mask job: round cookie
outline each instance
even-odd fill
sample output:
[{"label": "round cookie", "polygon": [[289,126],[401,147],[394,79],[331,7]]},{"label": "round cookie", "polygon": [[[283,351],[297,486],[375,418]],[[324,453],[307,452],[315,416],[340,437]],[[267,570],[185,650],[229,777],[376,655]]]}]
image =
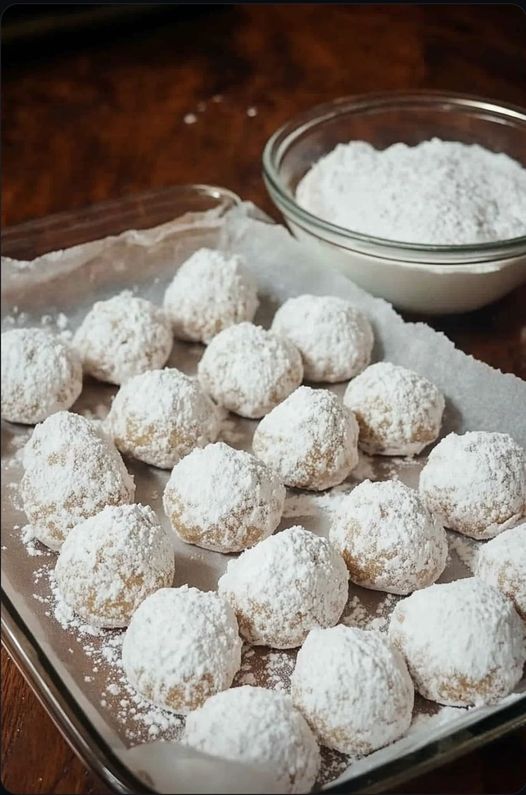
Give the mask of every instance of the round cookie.
[{"label": "round cookie", "polygon": [[34,424],[42,421],[55,412],[70,408],[82,392],[82,368],[78,356],[71,347],[49,333],[38,328],[12,329],[1,334],[2,353],[1,360],[1,415],[7,421],[26,424]]},{"label": "round cookie", "polygon": [[495,703],[510,692],[521,678],[526,655],[524,626],[512,603],[497,590],[478,578],[467,578],[419,590],[397,604],[392,614],[389,629],[389,636],[405,657],[416,688],[424,697],[442,704],[454,706],[469,706]]},{"label": "round cookie", "polygon": [[518,524],[526,514],[526,459],[524,451],[509,435],[479,431],[459,435],[452,433],[447,436],[432,450],[420,476],[420,491],[429,508],[440,520],[444,526],[477,539],[492,538],[502,531]]},{"label": "round cookie", "polygon": [[123,453],[151,465],[163,468],[171,468],[183,457],[196,447],[202,447],[217,437],[220,421],[217,409],[195,380],[175,369],[152,370],[129,380],[121,387],[114,399],[107,420],[107,425],[119,450]]},{"label": "round cookie", "polygon": [[70,531],[61,549],[55,569],[56,582],[64,600],[75,612],[91,625],[109,628],[127,626],[134,611],[145,598],[158,589],[172,585],[174,574],[174,551],[169,532],[162,528],[153,511],[147,506],[133,504],[120,506],[108,506],[99,513],[81,522]]},{"label": "round cookie", "polygon": [[402,656],[381,633],[339,625],[329,629],[312,629],[298,653],[296,665],[291,677],[291,693],[294,704],[302,713],[317,736],[320,744],[347,754],[367,754],[396,740],[406,732],[411,722],[414,699],[413,685]]},{"label": "round cookie", "polygon": [[358,426],[352,412],[343,405],[337,396],[329,391],[302,386],[297,389],[279,405],[263,418],[256,429],[253,439],[253,449],[256,455],[278,472],[286,486],[314,490],[322,490],[341,483],[358,463]]},{"label": "round cookie", "polygon": [[438,437],[445,404],[444,398],[435,385],[422,376],[406,368],[386,362],[379,362],[370,366],[350,382],[346,390],[343,401],[355,414],[360,428],[359,447],[369,454],[390,455],[411,455],[418,454]]},{"label": "round cookie", "polygon": [[275,781],[275,792],[290,793],[303,793],[310,792],[315,782],[320,766],[320,754],[314,735],[302,715],[293,705],[289,695],[260,687],[242,686],[224,691],[208,699],[203,706],[188,716],[182,742],[205,753],[272,772]]},{"label": "round cookie", "polygon": [[84,372],[101,381],[119,385],[123,383],[133,376],[164,366],[171,352],[173,341],[172,333],[169,321],[162,310],[149,301],[134,295],[127,290],[107,300],[96,302],[86,316],[74,336],[73,343],[81,358]]},{"label": "round cookie", "polygon": [[24,473],[20,486],[24,509],[38,539],[53,550],[58,550],[71,529],[81,521],[100,512],[106,505],[122,505],[133,501],[135,490],[134,481],[127,471],[120,455],[112,443],[95,423],[79,415],[60,410],[36,426],[24,449]]},{"label": "round cookie", "polygon": [[258,306],[257,291],[254,280],[246,268],[243,258],[237,255],[227,255],[217,250],[202,248],[195,252],[180,267],[166,291],[164,299],[164,308],[171,322],[174,335],[180,339],[207,343],[217,334],[226,328],[244,321],[252,321]]},{"label": "round cookie", "polygon": [[519,615],[526,620],[526,522],[511,529],[507,530],[481,547],[476,557],[475,574],[486,582],[492,585],[512,600]]},{"label": "round cookie", "polygon": [[251,323],[244,322],[225,329],[212,339],[198,366],[198,377],[202,387],[218,404],[241,416],[254,419],[265,415],[292,392],[302,382],[303,368],[300,354],[293,344],[284,338]]},{"label": "round cookie", "polygon": [[124,671],[131,685],[145,698],[159,706],[184,714],[201,706],[210,696],[230,687],[241,662],[241,642],[234,613],[226,601],[217,594],[183,586],[179,588],[161,588],[145,599],[134,613],[125,634],[122,649],[122,659]]},{"label": "round cookie", "polygon": [[277,474],[252,455],[219,442],[191,452],[175,466],[165,489],[163,500],[165,511],[174,529],[183,540],[201,547],[221,552],[237,552],[252,546],[273,533],[281,520],[286,491]]},{"label": "round cookie", "polygon": [[299,526],[294,526],[266,539],[228,563],[227,569],[218,582],[219,593],[227,598],[235,610],[242,636],[253,645],[266,645],[279,649],[294,648],[300,645],[311,628],[333,626],[339,619],[346,604],[348,592],[348,573],[343,559],[326,539],[319,537]]},{"label": "round cookie", "polygon": [[397,481],[372,482],[367,480],[359,484],[345,497],[331,528],[330,538],[342,555],[348,567],[351,581],[364,587],[396,594],[407,594],[417,589],[427,587],[436,581],[445,568],[448,551],[448,546],[445,531],[432,517],[416,491]]},{"label": "round cookie", "polygon": [[288,338],[298,349],[302,355],[305,378],[313,382],[329,382],[333,383],[347,380],[359,373],[369,364],[374,340],[371,324],[365,315],[345,299],[333,296],[317,296],[306,294],[289,299],[276,311],[271,330]]}]

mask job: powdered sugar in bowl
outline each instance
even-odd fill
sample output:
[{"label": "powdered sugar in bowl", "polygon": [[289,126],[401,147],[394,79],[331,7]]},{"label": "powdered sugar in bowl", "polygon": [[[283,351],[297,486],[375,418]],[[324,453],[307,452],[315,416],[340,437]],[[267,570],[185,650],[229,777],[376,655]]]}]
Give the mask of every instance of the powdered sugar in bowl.
[{"label": "powdered sugar in bowl", "polygon": [[[497,169],[511,174],[515,193],[506,194],[506,181],[500,183],[496,191],[502,217],[510,217],[518,203],[526,202],[520,165],[526,169],[526,111],[467,96],[428,92],[399,93],[392,92],[339,99],[302,113],[277,131],[268,141],[263,156],[265,182],[271,196],[294,235],[319,252],[320,260],[336,265],[354,281],[372,293],[385,298],[401,309],[435,314],[468,311],[489,304],[526,280],[526,220],[521,227],[520,215],[508,223],[491,223],[491,201],[479,196],[484,218],[481,222],[475,198],[468,195],[451,166],[455,159],[468,170],[470,157],[474,154],[472,170],[476,178],[475,158],[485,158]],[[361,229],[341,221],[345,213],[320,213],[299,186],[315,164],[340,145],[353,141],[367,144],[361,153],[364,159],[400,143],[429,156],[453,155],[449,167],[452,181],[458,180],[462,213],[457,207],[450,226],[462,219],[463,228],[442,242],[445,224],[435,240],[423,240],[431,226],[425,223],[431,211],[424,198],[422,216],[407,185],[392,191],[391,217],[378,222],[378,232],[374,226],[374,201],[370,201],[374,183],[364,180],[364,210],[361,214]],[[455,200],[454,185],[441,202],[448,209]],[[463,207],[473,208],[473,216],[468,224]],[[404,145],[396,155],[409,152]],[[402,156],[396,164],[403,168]],[[486,223],[487,229],[476,228]]]}]

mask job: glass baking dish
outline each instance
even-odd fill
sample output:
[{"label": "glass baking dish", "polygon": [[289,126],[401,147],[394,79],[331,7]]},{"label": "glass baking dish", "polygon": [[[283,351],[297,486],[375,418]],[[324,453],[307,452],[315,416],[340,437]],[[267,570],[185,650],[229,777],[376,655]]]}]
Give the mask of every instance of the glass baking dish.
[{"label": "glass baking dish", "polygon": [[[39,624],[34,614],[34,604],[26,590],[17,586],[12,568],[2,559],[2,642],[61,732],[85,765],[116,791],[126,793],[159,791],[143,782],[123,760],[109,742],[112,726],[103,726],[95,706],[55,653],[54,641],[62,629],[51,622]],[[2,255],[28,261],[45,253],[118,234],[126,230],[150,228],[189,214],[213,210],[211,218],[218,218],[241,200],[225,189],[203,186],[173,188],[106,203],[76,213],[65,213],[6,230],[2,236]],[[525,721],[526,703],[523,697],[487,715],[482,714],[476,722],[455,729],[439,739],[430,741],[423,747],[377,765],[346,782],[325,788],[337,792],[373,792],[382,791],[515,729]],[[28,559],[18,563],[17,578],[24,578],[24,567],[32,571],[35,562]],[[213,222],[203,233],[212,246],[216,231]],[[8,532],[8,522],[12,520],[3,504],[2,532]],[[2,448],[10,443],[2,433]],[[89,291],[89,283],[77,289]],[[187,234],[193,235],[191,223]],[[18,516],[16,520],[23,523],[23,516]]]}]

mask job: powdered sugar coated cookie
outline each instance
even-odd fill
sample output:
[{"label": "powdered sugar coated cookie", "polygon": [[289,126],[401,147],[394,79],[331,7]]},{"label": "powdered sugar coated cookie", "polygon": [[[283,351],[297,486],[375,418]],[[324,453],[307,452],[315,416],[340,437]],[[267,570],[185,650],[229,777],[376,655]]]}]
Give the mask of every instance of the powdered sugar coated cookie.
[{"label": "powdered sugar coated cookie", "polygon": [[33,424],[42,421],[55,412],[70,408],[82,391],[82,370],[79,358],[71,347],[46,331],[36,328],[26,329],[12,329],[1,334],[2,355],[1,360],[1,412],[4,419],[15,423]]},{"label": "powdered sugar coated cookie", "polygon": [[329,391],[301,386],[260,421],[253,438],[253,448],[256,455],[277,471],[287,486],[316,490],[322,490],[341,483],[358,463],[358,426],[352,412],[342,404],[338,397]]},{"label": "powdered sugar coated cookie", "polygon": [[166,363],[171,351],[173,340],[169,321],[161,309],[145,299],[135,296],[130,291],[124,291],[107,300],[96,302],[85,318],[74,336],[73,344],[81,356],[84,371],[98,380],[120,385],[133,376],[161,367]]},{"label": "powdered sugar coated cookie", "polygon": [[244,322],[226,329],[213,338],[198,365],[198,378],[204,390],[220,405],[235,413],[248,418],[258,418],[267,413],[299,386],[303,377],[303,368],[300,354],[293,344],[286,339],[251,323]]},{"label": "powdered sugar coated cookie", "polygon": [[245,321],[252,321],[258,305],[257,292],[255,282],[245,266],[243,258],[237,255],[227,255],[220,251],[207,248],[202,248],[195,252],[180,267],[166,291],[164,299],[164,308],[171,322],[175,336],[181,339],[207,343],[218,333],[229,326]]},{"label": "powdered sugar coated cookie", "polygon": [[320,754],[314,735],[302,715],[293,705],[289,695],[259,687],[243,686],[230,689],[213,696],[200,708],[187,717],[183,742],[203,752],[223,758],[272,771],[277,791],[285,793],[309,793],[315,782],[320,765]]},{"label": "powdered sugar coated cookie", "polygon": [[229,562],[226,572],[219,580],[219,592],[227,598],[235,610],[243,637],[254,645],[268,645],[275,648],[293,648],[300,645],[311,628],[333,626],[340,617],[347,600],[348,584],[348,573],[343,559],[326,539],[319,537],[296,525],[268,538]]},{"label": "powdered sugar coated cookie", "polygon": [[148,506],[134,505],[108,506],[99,513],[76,525],[69,533],[61,549],[55,570],[57,584],[65,602],[90,625],[104,627],[123,627],[128,624],[134,611],[145,598],[158,589],[172,585],[174,574],[174,551],[169,532],[161,526],[153,511]]},{"label": "powdered sugar coated cookie", "polygon": [[152,370],[130,379],[122,386],[113,401],[107,420],[107,426],[114,439],[116,445],[121,452],[149,464],[162,468],[171,468],[184,456],[196,447],[204,446],[217,437],[220,422],[217,409],[195,380],[173,368],[161,370]]},{"label": "powdered sugar coated cookie", "polygon": [[302,355],[305,379],[315,382],[337,382],[347,380],[362,371],[369,363],[374,340],[371,324],[365,315],[347,300],[333,296],[316,296],[307,294],[288,299],[276,312],[272,325],[272,330],[290,339],[296,346]]},{"label": "powdered sugar coated cookie", "polygon": [[183,540],[205,548],[223,552],[237,552],[252,546],[273,533],[280,521],[285,499],[285,488],[276,473],[252,455],[219,442],[193,451],[174,467],[164,493],[163,501],[166,512],[174,529]]},{"label": "powdered sugar coated cookie", "polygon": [[405,733],[411,722],[414,699],[413,685],[402,656],[381,633],[339,625],[329,629],[312,629],[298,654],[297,662],[291,678],[291,694],[294,703],[306,718],[321,744],[347,754],[367,754],[396,740]]}]

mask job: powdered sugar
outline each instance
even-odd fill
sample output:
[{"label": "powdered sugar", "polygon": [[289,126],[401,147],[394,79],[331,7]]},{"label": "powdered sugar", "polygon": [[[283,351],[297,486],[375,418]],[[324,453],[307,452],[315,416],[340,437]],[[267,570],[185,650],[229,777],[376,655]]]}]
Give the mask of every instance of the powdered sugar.
[{"label": "powdered sugar", "polygon": [[333,296],[302,295],[288,300],[277,310],[273,320],[272,330],[290,339],[296,346],[302,355],[305,379],[318,382],[337,382],[346,380],[356,375],[369,364],[374,339],[372,329],[367,317],[347,300]]},{"label": "powdered sugar", "polygon": [[42,421],[51,414],[57,411],[69,408],[80,395],[82,388],[82,371],[80,361],[71,347],[48,332],[37,328],[15,329],[2,333],[1,382],[1,407],[2,417],[8,421],[32,424]]},{"label": "powdered sugar", "polygon": [[526,169],[506,154],[492,152],[480,146],[434,138],[412,146],[397,142],[383,150],[376,150],[367,142],[357,141],[338,145],[334,150],[317,162],[299,183],[296,196],[298,203],[310,212],[330,222],[357,232],[391,240],[415,243],[449,245],[481,243],[507,239],[526,234]]},{"label": "powdered sugar", "polygon": [[312,627],[333,625],[338,621],[347,600],[348,574],[343,560],[326,539],[319,537],[296,525],[266,539],[228,564],[226,573],[219,580],[218,589],[233,605],[239,622],[241,634],[254,645],[270,645],[275,648],[293,648],[300,645]]},{"label": "powdered sugar", "polygon": [[517,527],[507,530],[480,548],[475,560],[475,574],[498,589],[512,599],[518,612],[526,620],[526,522]]},{"label": "powdered sugar", "polygon": [[135,612],[124,638],[122,652],[123,666],[130,683],[146,698],[156,704],[183,714],[198,707],[210,696],[230,686],[241,661],[241,645],[235,615],[226,601],[218,594],[184,586],[179,588],[163,588],[146,598]]},{"label": "powdered sugar", "polygon": [[413,686],[405,664],[399,653],[381,633],[340,626],[329,629],[311,631],[298,654],[296,666],[291,678],[291,692],[294,704],[300,709],[317,735],[320,743],[345,753],[368,753],[397,739],[407,730],[411,721],[414,698]]},{"label": "powdered sugar", "polygon": [[198,378],[203,388],[215,401],[229,410],[247,418],[258,418],[267,413],[299,386],[303,377],[303,368],[300,354],[293,344],[284,338],[251,323],[245,322],[226,329],[213,338],[198,365]]},{"label": "powdered sugar", "polygon": [[163,499],[165,510],[175,530],[183,540],[205,548],[225,552],[240,551],[269,536],[276,528],[281,518],[285,497],[285,489],[276,473],[249,453],[232,448],[221,442],[193,451],[175,466],[165,490]]},{"label": "powdered sugar", "polygon": [[153,370],[128,380],[120,389],[114,400],[107,419],[108,427],[119,450],[140,460],[161,468],[171,468],[185,455],[197,446],[203,446],[216,438],[219,431],[219,416],[213,403],[201,390],[196,380],[173,369]]},{"label": "powdered sugar", "polygon": [[469,432],[462,435],[452,433],[445,437],[432,451],[420,477],[420,490],[429,507],[441,520],[445,526],[475,538],[490,538],[502,531],[517,524],[526,513],[526,458],[524,452],[508,434],[481,432]]},{"label": "powdered sugar", "polygon": [[55,570],[57,583],[66,602],[90,624],[106,627],[122,627],[128,624],[133,612],[143,599],[159,588],[171,586],[174,574],[174,552],[169,532],[161,526],[150,507],[136,504],[121,506],[108,506],[96,515],[85,520],[72,529],[63,544]]},{"label": "powdered sugar", "polygon": [[80,521],[99,512],[107,505],[117,505],[132,502],[135,489],[133,478],[129,475],[119,454],[113,445],[92,422],[76,414],[62,411],[52,415],[36,427],[31,438],[24,448],[24,464],[25,470],[21,483],[21,487],[24,509],[38,539],[53,549],[59,549],[70,529]]},{"label": "powdered sugar", "polygon": [[359,484],[346,498],[331,529],[331,539],[342,554],[349,568],[351,580],[366,587],[398,594],[406,594],[434,583],[445,567],[448,549],[445,531],[432,517],[419,497],[418,492],[397,481],[372,482],[367,480]]},{"label": "powdered sugar", "polygon": [[353,414],[343,405],[338,397],[329,391],[302,386],[297,389],[262,420],[254,433],[253,446],[255,454],[277,471],[287,486],[317,490],[322,490],[341,483],[349,474],[358,461],[357,443],[358,437],[358,427]]},{"label": "powdered sugar", "polygon": [[164,297],[164,307],[172,325],[175,336],[182,339],[207,343],[215,335],[227,327],[243,321],[252,321],[258,305],[256,285],[242,258],[236,255],[228,256],[217,250],[201,248],[180,266]]},{"label": "powdered sugar", "polygon": [[172,334],[168,320],[162,310],[147,300],[133,295],[130,291],[124,291],[107,300],[96,302],[74,335],[73,344],[80,354],[85,372],[100,380],[116,384],[121,384],[131,377],[162,366],[166,363],[172,349]]},{"label": "powdered sugar", "polygon": [[344,396],[344,403],[355,413],[360,427],[359,445],[366,453],[386,455],[412,455],[420,452],[438,437],[445,403],[444,397],[430,381],[409,369],[386,362],[380,362],[372,365],[350,382]]},{"label": "powdered sugar", "polygon": [[302,793],[310,791],[316,779],[320,764],[319,750],[311,730],[300,712],[294,708],[290,696],[256,687],[242,686],[218,694],[212,697],[199,709],[187,717],[183,742],[206,753],[237,761],[272,771],[276,781],[277,791],[287,793]]},{"label": "powdered sugar", "polygon": [[426,698],[451,706],[477,705],[494,703],[509,693],[520,679],[526,656],[525,628],[511,603],[494,588],[476,578],[467,578],[417,591],[396,605],[391,618],[389,635],[405,657],[417,689]]}]

